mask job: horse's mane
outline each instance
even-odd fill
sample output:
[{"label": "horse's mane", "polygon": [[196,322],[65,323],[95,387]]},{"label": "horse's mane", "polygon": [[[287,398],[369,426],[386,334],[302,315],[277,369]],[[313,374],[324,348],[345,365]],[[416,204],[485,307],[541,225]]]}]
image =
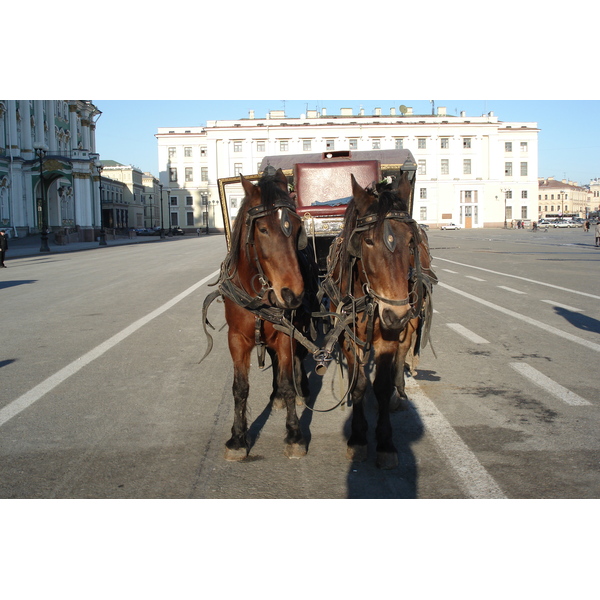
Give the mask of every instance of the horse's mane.
[{"label": "horse's mane", "polygon": [[[240,253],[245,243],[242,237],[242,232],[250,205],[250,198],[246,195],[243,200],[235,220],[232,232],[230,253],[229,258],[230,274],[236,271],[239,261]],[[263,175],[257,183],[261,196],[261,203],[268,209],[272,207],[277,200],[286,200],[292,202],[288,192],[277,185],[275,181],[275,177],[271,175]]]}]

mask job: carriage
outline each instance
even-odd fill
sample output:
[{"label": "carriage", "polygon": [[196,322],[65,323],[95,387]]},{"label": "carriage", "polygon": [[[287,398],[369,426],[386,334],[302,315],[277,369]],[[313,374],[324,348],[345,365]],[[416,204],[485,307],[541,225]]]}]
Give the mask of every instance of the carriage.
[{"label": "carriage", "polygon": [[[225,457],[229,460],[243,460],[251,449],[246,414],[250,352],[257,346],[261,368],[268,351],[273,369],[272,407],[287,408],[285,454],[292,459],[305,455],[307,448],[296,412],[296,400],[308,397],[308,383],[303,360],[310,352],[316,361],[315,374],[323,375],[337,348],[345,358],[348,382],[347,400],[353,407],[352,429],[346,454],[351,461],[366,460],[367,442],[363,399],[368,382],[364,367],[371,361],[377,366],[373,387],[378,403],[377,466],[388,469],[398,465],[397,453],[392,442],[390,412],[408,398],[404,392],[405,369],[414,370],[415,359],[428,340],[432,314],[431,293],[437,278],[432,270],[427,235],[412,217],[416,164],[410,150],[375,150],[359,152],[348,151],[264,157],[259,174],[219,180],[219,192],[223,214],[228,253],[222,264],[217,290],[207,296],[203,308],[203,322],[208,341],[205,358],[212,346],[207,313],[211,302],[221,296],[225,304],[229,347],[234,365],[234,422]],[[226,191],[234,184],[241,184],[245,196],[235,215],[229,215],[229,207],[235,204]],[[315,339],[316,323],[325,322],[325,338]]]},{"label": "carriage", "polygon": [[[398,179],[403,172],[408,174],[412,189],[409,201],[408,212],[412,215],[413,209],[415,176],[417,164],[409,149],[391,149],[364,151],[330,151],[326,152],[267,156],[263,158],[259,170],[263,174],[267,168],[282,169],[295,196],[298,214],[302,217],[306,233],[311,241],[321,275],[326,271],[326,260],[331,243],[341,230],[347,205],[352,195],[350,173],[364,187],[388,177]],[[231,228],[234,215],[230,215],[228,191],[233,186],[239,186],[240,177],[230,177],[217,180],[228,250],[231,245]],[[260,179],[260,174],[245,175],[247,180],[256,181]]]}]

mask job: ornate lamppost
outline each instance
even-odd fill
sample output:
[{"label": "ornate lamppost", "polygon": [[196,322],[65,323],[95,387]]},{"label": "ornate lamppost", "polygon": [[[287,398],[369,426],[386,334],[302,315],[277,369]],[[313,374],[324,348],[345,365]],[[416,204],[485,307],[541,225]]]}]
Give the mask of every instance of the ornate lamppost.
[{"label": "ornate lamppost", "polygon": [[99,246],[107,246],[106,236],[106,232],[104,226],[104,217],[102,205],[102,191],[101,174],[103,170],[103,165],[97,161],[96,166],[97,171],[98,169],[99,181],[99,193],[100,215],[100,222],[101,226]]},{"label": "ornate lamppost", "polygon": [[44,186],[43,165],[43,157],[48,153],[48,148],[45,144],[37,142],[33,144],[36,155],[38,157],[39,161],[40,184],[42,195],[41,217],[42,221],[41,226],[41,239],[40,252],[51,252],[48,243],[48,210],[45,185]]},{"label": "ornate lamppost", "polygon": [[504,188],[500,190],[502,191],[504,195],[504,229],[507,229],[507,220],[506,216],[507,202],[507,197],[508,193],[510,190]]}]

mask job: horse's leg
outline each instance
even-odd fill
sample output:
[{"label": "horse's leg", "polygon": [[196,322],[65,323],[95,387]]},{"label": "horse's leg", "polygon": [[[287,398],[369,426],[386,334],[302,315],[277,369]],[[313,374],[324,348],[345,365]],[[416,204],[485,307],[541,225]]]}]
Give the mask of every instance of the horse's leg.
[{"label": "horse's leg", "polygon": [[279,360],[276,352],[272,347],[267,347],[267,351],[270,357],[272,366],[272,382],[273,390],[270,397],[273,410],[279,410],[286,407],[285,398],[279,394]]},{"label": "horse's leg", "polygon": [[352,404],[351,434],[347,443],[347,459],[357,462],[364,462],[367,458],[367,435],[368,423],[365,415],[364,398],[367,385],[367,379],[362,366],[355,355],[353,347],[344,342],[344,352],[348,366],[348,376],[353,383],[350,392],[350,396]]},{"label": "horse's leg", "polygon": [[395,375],[395,388],[396,394],[392,393],[390,404],[390,410],[393,412],[400,410],[406,410],[408,407],[408,398],[405,392],[405,368],[410,369],[411,373],[416,365],[416,358],[413,353],[416,340],[416,330],[418,326],[419,319],[413,319],[408,323],[406,328],[400,335],[400,342],[394,359]]},{"label": "horse's leg", "polygon": [[234,398],[234,422],[231,430],[232,436],[226,443],[225,460],[237,461],[243,459],[248,455],[249,445],[247,438],[247,400],[249,392],[249,381],[250,355],[253,345],[248,343],[245,337],[236,334],[229,330],[229,343],[230,351],[234,365],[234,380],[232,389]]},{"label": "horse's leg", "polygon": [[300,423],[296,411],[296,385],[293,380],[295,368],[295,341],[292,345],[288,336],[282,333],[278,333],[274,341],[274,346],[277,353],[279,369],[278,369],[277,392],[278,397],[284,400],[287,411],[286,420],[287,434],[285,440],[285,455],[289,458],[299,458],[307,454],[307,447],[300,428]]},{"label": "horse's leg", "polygon": [[383,469],[391,469],[398,466],[398,455],[392,439],[393,433],[390,418],[390,399],[394,386],[395,352],[388,352],[378,353],[376,347],[376,374],[373,387],[378,403],[378,417],[376,429],[377,451],[376,465]]}]

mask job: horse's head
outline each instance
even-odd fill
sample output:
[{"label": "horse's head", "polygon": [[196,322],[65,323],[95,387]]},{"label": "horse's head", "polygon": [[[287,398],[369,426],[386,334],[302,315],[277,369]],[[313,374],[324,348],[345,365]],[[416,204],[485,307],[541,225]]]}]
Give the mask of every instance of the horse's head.
[{"label": "horse's head", "polygon": [[[245,211],[245,236],[240,236],[240,243],[246,241],[246,254],[248,274],[255,292],[261,285],[264,300],[275,306],[287,309],[293,309],[300,306],[304,292],[304,283],[298,260],[297,251],[306,245],[306,238],[301,221],[295,211],[295,204],[288,191],[287,179],[280,168],[274,175],[263,176],[256,185],[240,176],[246,196],[242,207]],[[259,286],[255,285],[258,279]]]},{"label": "horse's head", "polygon": [[389,186],[377,186],[377,190],[363,189],[352,176],[352,186],[355,221],[348,233],[348,252],[357,258],[357,275],[365,291],[376,299],[378,305],[381,324],[384,329],[393,330],[402,329],[405,325],[411,309],[410,297],[411,287],[410,279],[414,262],[415,237],[418,233],[413,221],[408,212],[408,200],[411,187],[403,185],[406,177],[402,178],[398,187],[392,190]]}]

